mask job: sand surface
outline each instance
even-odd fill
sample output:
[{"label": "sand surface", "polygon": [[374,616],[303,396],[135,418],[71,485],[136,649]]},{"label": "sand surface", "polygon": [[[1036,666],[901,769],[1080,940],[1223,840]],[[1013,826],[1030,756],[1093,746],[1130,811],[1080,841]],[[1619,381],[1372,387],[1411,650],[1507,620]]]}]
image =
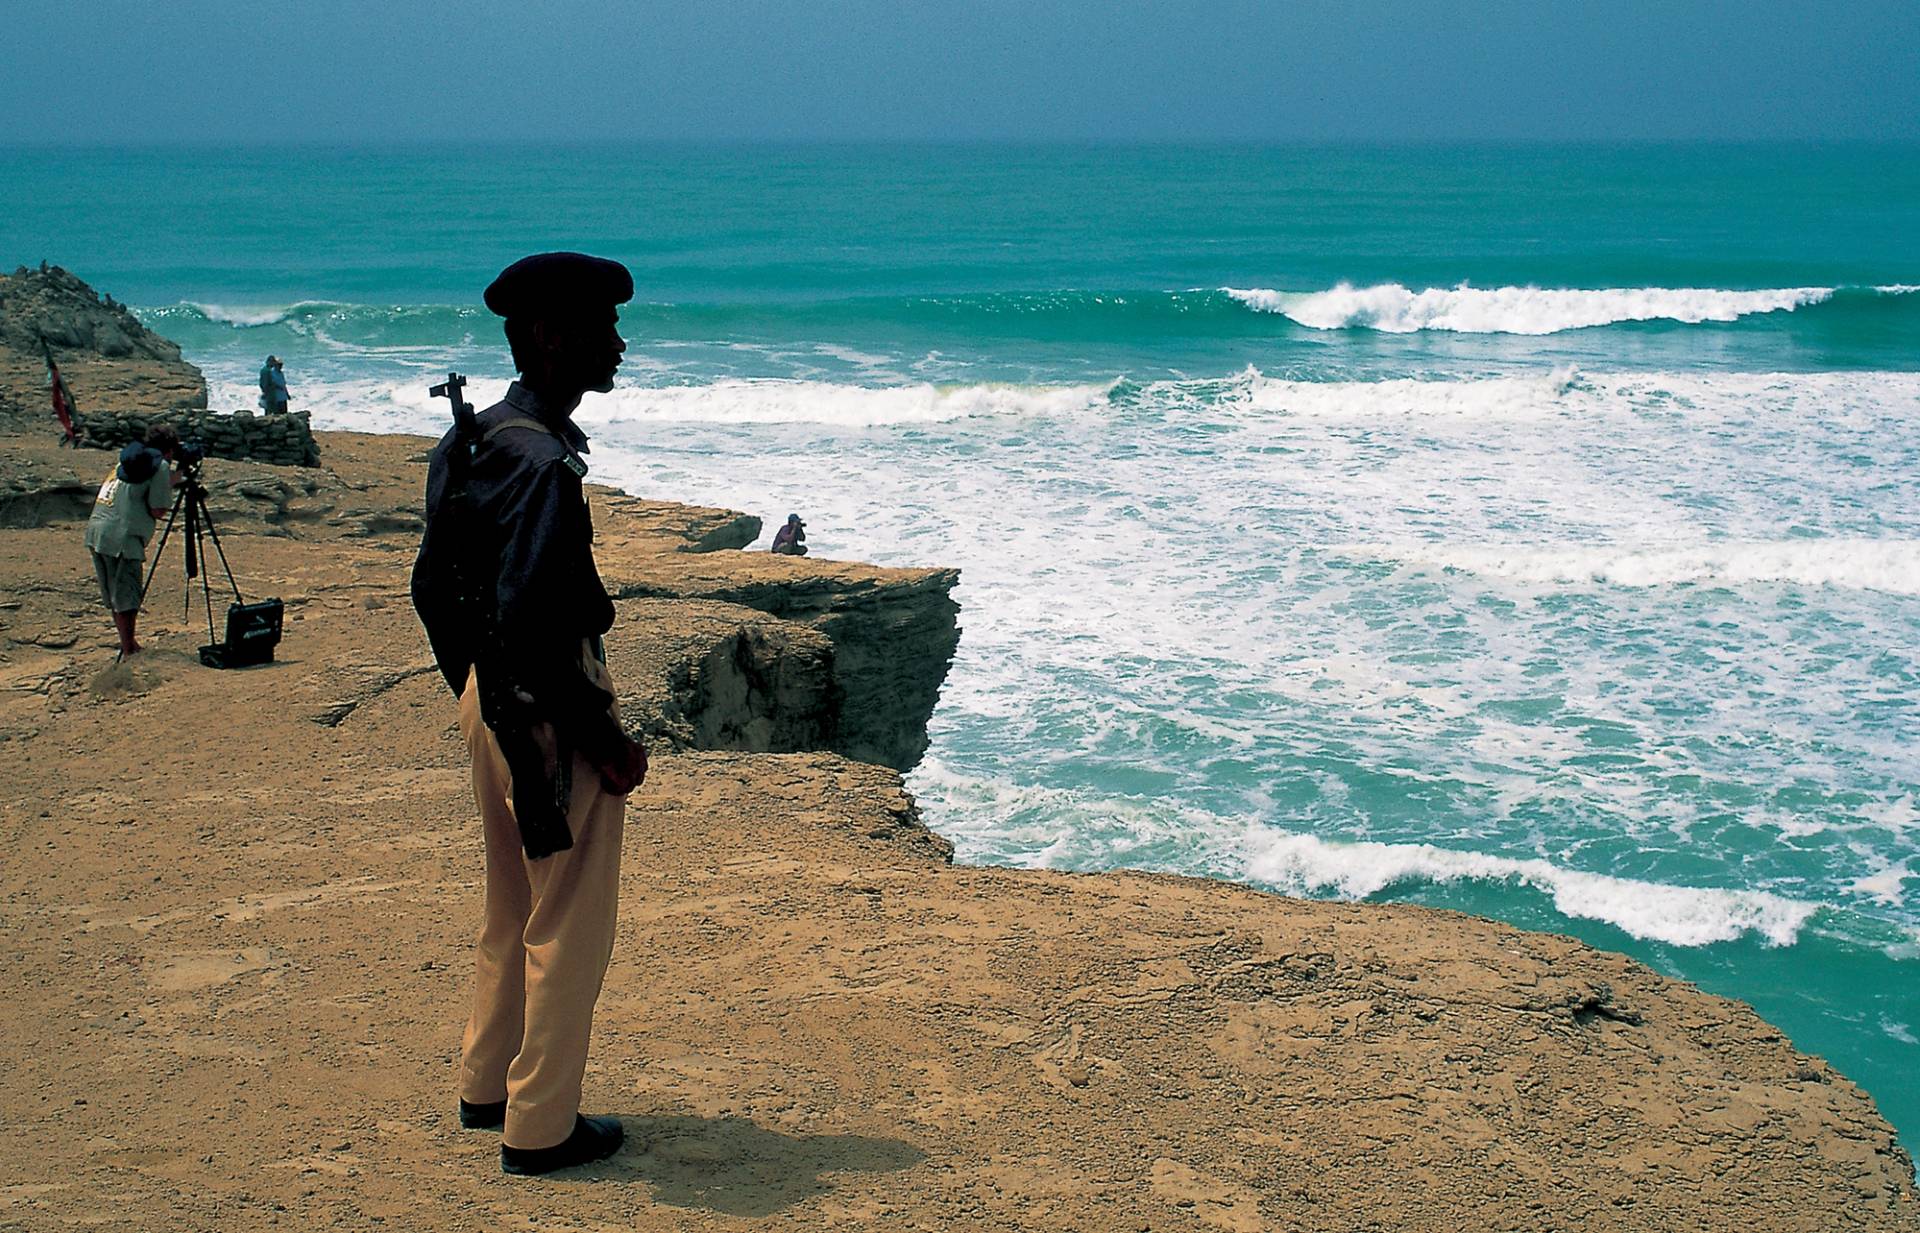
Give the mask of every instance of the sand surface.
[{"label": "sand surface", "polygon": [[[1910,1165],[1864,1094],[1749,1011],[1568,940],[1423,908],[1308,903],[1200,880],[952,868],[891,770],[826,753],[662,752],[628,814],[621,923],[586,1081],[587,1109],[625,1118],[630,1146],[606,1164],[539,1181],[501,1175],[495,1135],[458,1128],[452,1088],[480,897],[480,844],[453,712],[405,597],[422,442],[326,435],[318,474],[210,463],[269,492],[233,502],[226,546],[246,591],[288,599],[287,637],[274,666],[219,674],[196,664],[202,616],[181,617],[180,557],[171,555],[141,630],[150,650],[118,670],[75,521],[0,531],[0,1052],[0,1229],[865,1230],[1918,1229]],[[612,638],[638,707],[686,655],[668,601],[627,601]],[[633,569],[712,530],[712,516],[654,517],[602,529]],[[8,473],[54,489],[62,466],[87,476],[107,458],[0,440]],[[707,572],[738,566],[770,586],[815,566],[722,553],[697,558]]]}]

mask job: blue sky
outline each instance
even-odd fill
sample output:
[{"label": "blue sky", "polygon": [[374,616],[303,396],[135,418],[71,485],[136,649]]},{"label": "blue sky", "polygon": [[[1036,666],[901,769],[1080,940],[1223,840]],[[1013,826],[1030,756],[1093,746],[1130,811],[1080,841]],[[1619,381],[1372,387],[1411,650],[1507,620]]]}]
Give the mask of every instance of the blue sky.
[{"label": "blue sky", "polygon": [[0,141],[77,143],[343,141],[457,139],[1203,141],[1793,139],[1920,141],[1920,4],[1912,0],[1701,0],[1270,2],[1244,0],[967,0],[948,3],[868,0],[471,0],[459,4],[357,0],[93,0],[87,3],[16,5],[0,55]]}]

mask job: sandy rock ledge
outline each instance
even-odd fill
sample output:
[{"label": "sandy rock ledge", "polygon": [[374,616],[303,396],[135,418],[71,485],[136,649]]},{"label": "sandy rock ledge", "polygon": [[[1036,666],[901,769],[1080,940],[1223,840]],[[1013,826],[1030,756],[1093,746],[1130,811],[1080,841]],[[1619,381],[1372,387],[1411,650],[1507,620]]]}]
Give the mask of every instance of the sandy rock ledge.
[{"label": "sandy rock ledge", "polygon": [[1203,880],[956,867],[904,788],[957,638],[952,574],[736,552],[759,528],[745,515],[598,495],[602,565],[621,597],[610,649],[628,719],[653,734],[656,769],[628,810],[620,935],[600,1012],[586,1101],[626,1119],[632,1145],[603,1166],[532,1184],[498,1173],[495,1137],[458,1129],[452,1084],[479,901],[480,851],[453,709],[406,601],[426,442],[322,433],[320,468],[210,465],[216,517],[246,592],[287,599],[288,632],[277,664],[229,674],[199,668],[200,599],[183,615],[178,556],[168,560],[142,626],[150,651],[117,673],[64,485],[92,485],[43,435],[0,440],[0,508],[32,509],[0,533],[0,989],[0,1156],[0,1229],[813,1230],[1910,1230],[1918,1228],[1911,1163],[1864,1093],[1747,1009],[1572,941],[1426,908],[1303,902]]}]

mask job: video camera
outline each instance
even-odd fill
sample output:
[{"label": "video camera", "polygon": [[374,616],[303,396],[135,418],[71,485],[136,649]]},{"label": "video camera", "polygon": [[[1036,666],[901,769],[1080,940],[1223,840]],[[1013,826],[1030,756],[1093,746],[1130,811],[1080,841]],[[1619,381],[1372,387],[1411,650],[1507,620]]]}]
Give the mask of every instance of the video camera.
[{"label": "video camera", "polygon": [[[235,668],[271,662],[282,635],[283,601],[277,598],[249,604],[242,596],[207,505],[208,492],[199,479],[199,470],[208,453],[203,441],[180,442],[174,448],[172,461],[185,478],[180,483],[164,530],[160,534],[141,594],[142,605],[160,566],[165,545],[178,520],[183,522],[187,590],[182,600],[190,607],[192,579],[199,577],[205,604],[209,643],[198,650],[201,663],[213,668]],[[235,600],[228,608],[225,639],[216,641],[209,575],[201,567],[206,558],[203,537],[212,543]],[[145,456],[157,459],[158,455],[149,449]]]}]

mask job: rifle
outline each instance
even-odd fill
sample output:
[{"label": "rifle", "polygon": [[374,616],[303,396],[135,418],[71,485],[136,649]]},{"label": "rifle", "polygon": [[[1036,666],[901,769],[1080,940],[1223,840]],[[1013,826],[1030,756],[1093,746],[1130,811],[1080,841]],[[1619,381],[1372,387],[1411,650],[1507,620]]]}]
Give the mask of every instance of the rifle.
[{"label": "rifle", "polygon": [[[455,426],[455,441],[446,456],[445,512],[455,537],[446,561],[460,620],[470,623],[467,642],[458,655],[477,667],[485,660],[488,669],[478,675],[482,718],[494,735],[511,777],[514,811],[527,855],[535,860],[573,846],[567,816],[571,795],[571,760],[554,744],[551,727],[543,724],[505,671],[510,660],[500,652],[499,628],[486,567],[471,554],[483,550],[469,485],[472,467],[483,438],[473,407],[461,396],[467,379],[451,371],[446,382],[430,387],[430,397],[450,400]],[[446,660],[443,648],[435,647],[436,659]],[[536,733],[536,724],[548,735],[544,741]],[[450,686],[458,693],[462,685],[449,679]]]},{"label": "rifle", "polygon": [[469,462],[479,443],[479,435],[477,421],[472,405],[464,400],[462,393],[467,382],[465,377],[455,372],[449,372],[447,381],[431,387],[429,393],[432,398],[446,397],[452,405],[454,422],[460,439],[466,446],[464,462]]},{"label": "rifle", "polygon": [[[443,496],[446,525],[440,537],[442,579],[430,579],[421,572],[427,560],[425,543],[413,579],[414,600],[426,626],[436,659],[451,691],[459,697],[480,646],[491,637],[491,605],[476,587],[476,572],[468,562],[473,537],[469,479],[481,436],[473,408],[461,395],[467,379],[451,371],[446,382],[430,388],[430,398],[447,397],[452,404],[456,431],[453,446],[446,453],[446,484]],[[449,592],[453,600],[451,612],[441,606]],[[479,628],[468,631],[467,622],[474,622]],[[437,615],[428,620],[430,607]]]}]

